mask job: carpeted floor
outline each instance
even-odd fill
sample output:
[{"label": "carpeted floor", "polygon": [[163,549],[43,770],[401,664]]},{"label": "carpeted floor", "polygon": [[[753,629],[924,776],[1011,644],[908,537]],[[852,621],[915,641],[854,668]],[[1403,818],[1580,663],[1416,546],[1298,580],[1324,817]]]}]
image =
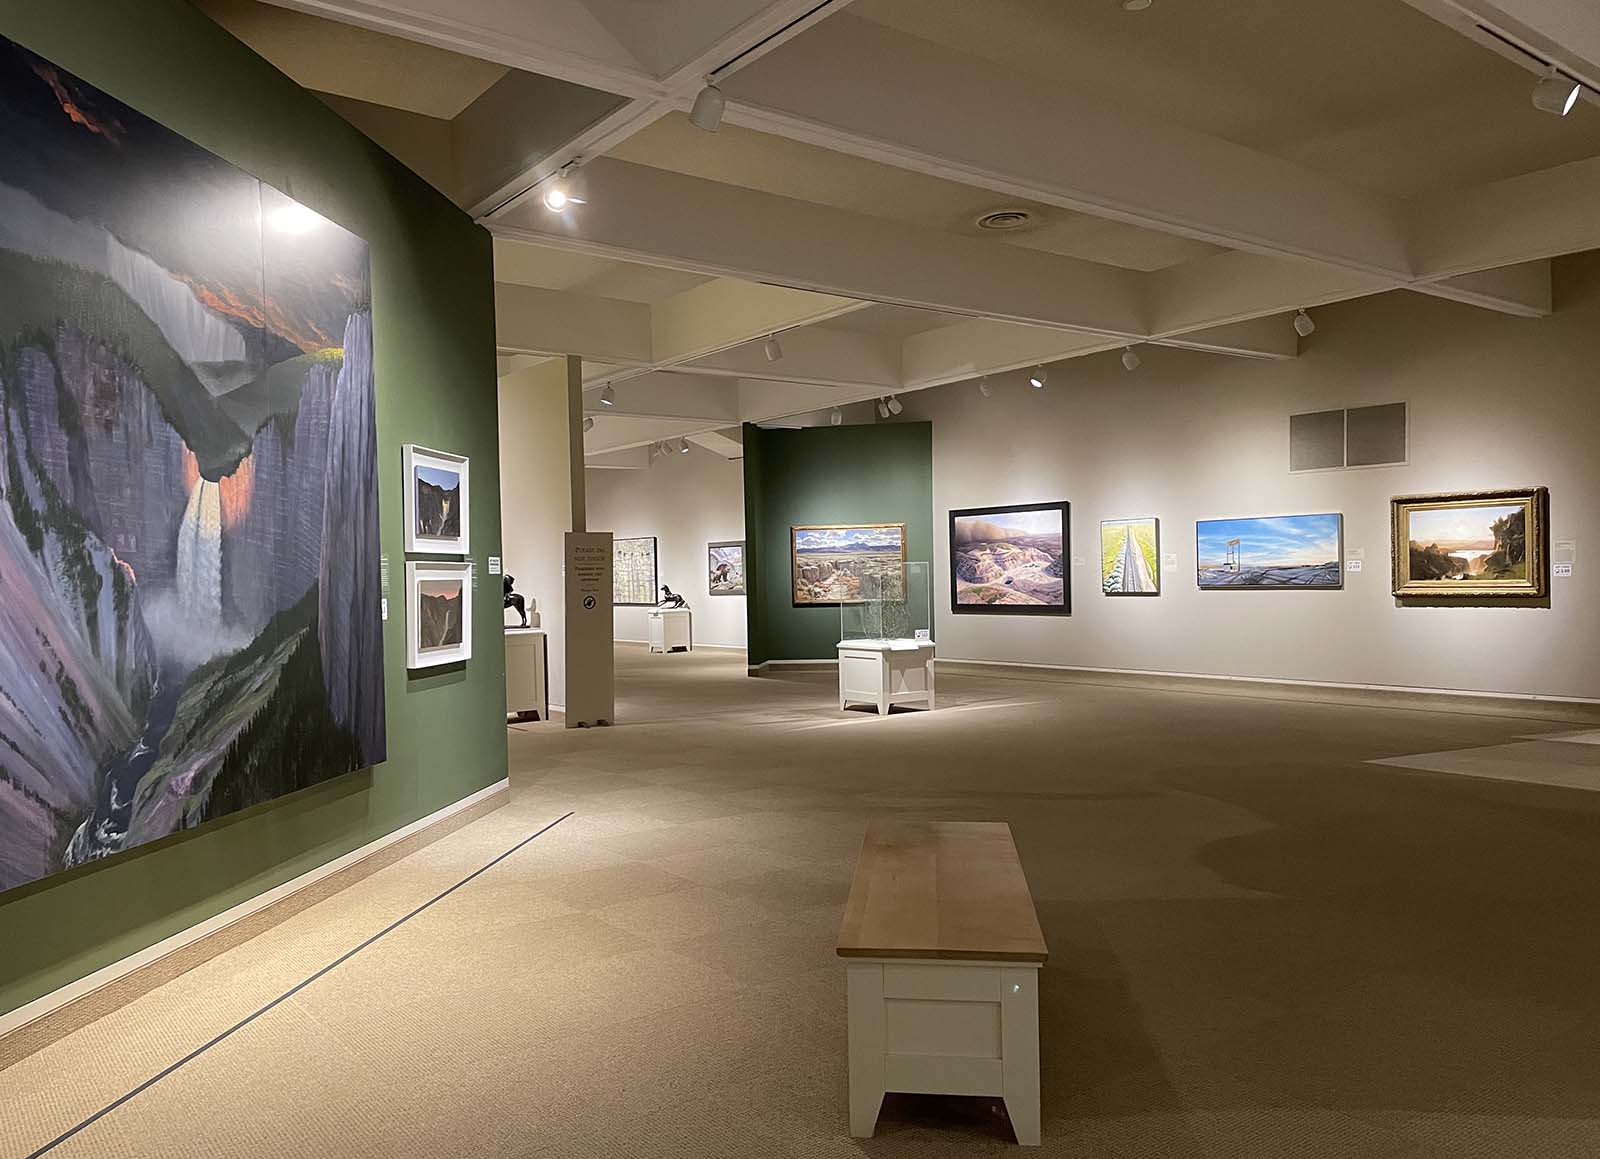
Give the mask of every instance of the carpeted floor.
[{"label": "carpeted floor", "polygon": [[846,1134],[843,969],[831,949],[865,817],[878,811],[1011,822],[1053,955],[1041,978],[1045,1154],[1091,1157],[1562,1157],[1600,1154],[1600,929],[1593,897],[1600,870],[1600,794],[1592,724],[1188,692],[962,677],[943,681],[937,714],[836,712],[831,675],[748,680],[741,656],[708,652],[666,657],[619,649],[619,727],[583,732],[533,724],[511,730],[513,803],[0,1073],[0,1157],[27,1156],[556,817],[574,815],[454,894],[49,1152],[55,1157],[926,1156],[1011,1153],[1010,1132],[997,1101],[889,1096],[875,1140]]}]

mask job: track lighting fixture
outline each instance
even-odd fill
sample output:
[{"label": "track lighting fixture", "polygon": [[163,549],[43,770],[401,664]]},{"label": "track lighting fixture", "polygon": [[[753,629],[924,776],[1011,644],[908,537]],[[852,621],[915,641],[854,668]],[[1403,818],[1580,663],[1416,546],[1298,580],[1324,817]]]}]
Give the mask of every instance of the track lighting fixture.
[{"label": "track lighting fixture", "polygon": [[1532,96],[1532,103],[1539,110],[1559,116],[1565,116],[1572,110],[1583,87],[1576,81],[1560,73],[1552,64],[1546,73],[1535,85]]},{"label": "track lighting fixture", "polygon": [[570,175],[577,168],[578,162],[574,160],[563,167],[546,181],[541,200],[547,210],[559,213],[571,206],[585,204],[584,200],[573,195],[570,186]]},{"label": "track lighting fixture", "polygon": [[1316,325],[1303,308],[1298,310],[1293,321],[1293,326],[1297,334],[1302,337],[1308,337],[1315,331]]},{"label": "track lighting fixture", "polygon": [[690,446],[686,438],[680,438],[678,448],[678,453],[682,455],[687,455],[689,452]]},{"label": "track lighting fixture", "polygon": [[897,397],[898,396],[890,395],[887,401],[887,408],[892,415],[899,416],[903,411],[903,405]]},{"label": "track lighting fixture", "polygon": [[723,119],[725,107],[725,99],[720,89],[708,79],[704,86],[696,96],[689,116],[692,124],[703,131],[713,133],[717,132]]},{"label": "track lighting fixture", "polygon": [[843,419],[843,414],[840,407],[834,406],[830,412],[829,419],[831,426],[841,426]]},{"label": "track lighting fixture", "polygon": [[595,423],[593,418],[589,416],[585,416],[582,421],[581,426],[583,433],[589,433],[594,427]]},{"label": "track lighting fixture", "polygon": [[978,391],[983,398],[988,398],[992,396],[992,388],[986,375],[979,380],[978,387]]},{"label": "track lighting fixture", "polygon": [[775,362],[783,358],[783,351],[776,335],[769,335],[763,346],[763,351],[767,362]]},{"label": "track lighting fixture", "polygon": [[1047,375],[1042,366],[1038,366],[1030,375],[1028,380],[1030,385],[1036,389],[1042,389],[1046,383]]},{"label": "track lighting fixture", "polygon": [[600,402],[603,406],[610,407],[615,407],[615,395],[614,390],[609,382],[603,388],[600,395]]},{"label": "track lighting fixture", "polygon": [[1125,369],[1130,372],[1136,370],[1141,364],[1141,360],[1138,354],[1131,347],[1126,347],[1121,357],[1121,361]]},{"label": "track lighting fixture", "polygon": [[889,409],[885,399],[881,398],[876,402],[876,409],[880,419],[887,419],[889,416]]}]

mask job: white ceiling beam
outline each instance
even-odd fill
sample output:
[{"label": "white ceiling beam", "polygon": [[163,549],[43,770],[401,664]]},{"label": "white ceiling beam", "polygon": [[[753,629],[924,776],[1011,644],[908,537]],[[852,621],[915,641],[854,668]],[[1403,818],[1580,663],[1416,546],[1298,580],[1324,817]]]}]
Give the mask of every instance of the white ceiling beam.
[{"label": "white ceiling beam", "polygon": [[854,299],[729,278],[718,278],[660,300],[651,307],[653,359],[658,366],[678,364],[765,336],[837,317],[866,307],[869,303]]},{"label": "white ceiling beam", "polygon": [[575,355],[621,365],[646,366],[653,364],[651,311],[648,305],[569,292],[504,283],[495,284],[496,344],[500,352],[551,355]]},{"label": "white ceiling beam", "polygon": [[1299,351],[1298,335],[1294,328],[1292,315],[1279,313],[1196,331],[1161,340],[1156,344],[1231,356],[1267,360],[1286,360],[1298,357]]},{"label": "white ceiling beam", "polygon": [[608,470],[640,470],[648,468],[651,464],[651,452],[648,442],[616,450],[585,452],[585,468]]},{"label": "white ceiling beam", "polygon": [[[1431,16],[1467,37],[1535,74],[1542,63],[1552,61],[1587,86],[1587,95],[1592,101],[1600,87],[1600,10],[1589,0],[1405,0],[1411,6]],[[1498,35],[1485,34],[1484,27],[1493,29]]]},{"label": "white ceiling beam", "polygon": [[495,234],[593,254],[864,299],[1138,338],[1145,335],[1140,273],[975,238],[961,237],[602,157],[584,168],[589,201],[578,213],[557,216],[525,203],[498,216],[489,224]]},{"label": "white ceiling beam", "polygon": [[1401,203],[1374,192],[1347,186],[1294,164],[1228,142],[1074,97],[1067,90],[845,13],[782,47],[726,84],[730,121],[939,177],[1233,247],[1310,259],[1398,279],[1410,275]]},{"label": "white ceiling beam", "polygon": [[1312,263],[1233,250],[1198,259],[1146,275],[1153,337],[1174,339],[1187,333],[1240,322],[1291,309],[1309,307],[1390,290],[1396,284],[1389,279],[1323,263]]},{"label": "white ceiling beam", "polygon": [[1553,312],[1552,268],[1550,260],[1546,258],[1439,279],[1435,282],[1414,283],[1411,288],[1422,293],[1523,317],[1545,317]]},{"label": "white ceiling beam", "polygon": [[846,390],[797,383],[741,379],[737,380],[743,421],[752,423],[772,420],[876,398],[896,391],[861,389]]},{"label": "white ceiling beam", "polygon": [[742,414],[737,383],[729,380],[698,375],[656,371],[623,381],[610,383],[615,403],[608,406],[599,400],[605,385],[584,387],[584,412],[593,416],[686,419],[700,421],[712,426],[723,426],[739,422]]},{"label": "white ceiling beam", "polygon": [[907,389],[920,389],[1118,348],[1125,343],[1115,338],[1035,327],[985,319],[975,319],[949,326],[908,336],[903,343],[904,381]]},{"label": "white ceiling beam", "polygon": [[731,461],[743,458],[742,427],[735,426],[716,431],[705,432],[689,437],[689,441],[713,453]]},{"label": "white ceiling beam", "polygon": [[816,327],[785,332],[780,339],[782,357],[776,362],[767,361],[760,342],[734,347],[684,363],[684,368],[707,374],[756,379],[769,379],[820,386],[897,389],[904,380],[901,371],[902,343],[892,337]]}]

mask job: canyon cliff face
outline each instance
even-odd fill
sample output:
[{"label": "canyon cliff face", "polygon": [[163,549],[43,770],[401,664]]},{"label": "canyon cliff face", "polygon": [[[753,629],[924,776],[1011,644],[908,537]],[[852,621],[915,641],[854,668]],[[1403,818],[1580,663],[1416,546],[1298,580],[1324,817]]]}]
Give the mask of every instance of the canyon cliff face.
[{"label": "canyon cliff face", "polygon": [[[60,869],[59,852],[79,819],[94,805],[98,769],[136,741],[157,673],[157,661],[131,572],[65,504],[52,477],[34,467],[21,417],[23,396],[14,379],[0,382],[0,413],[4,418],[0,452],[4,501],[0,505],[0,575],[5,581],[5,599],[0,602],[0,890]],[[18,358],[38,370],[38,360]]]},{"label": "canyon cliff face", "polygon": [[381,576],[377,481],[378,473],[372,361],[372,325],[369,313],[351,315],[344,335],[344,357],[333,395],[323,514],[318,626],[323,677],[334,722],[354,732],[362,764],[377,764],[386,758],[381,616]]}]

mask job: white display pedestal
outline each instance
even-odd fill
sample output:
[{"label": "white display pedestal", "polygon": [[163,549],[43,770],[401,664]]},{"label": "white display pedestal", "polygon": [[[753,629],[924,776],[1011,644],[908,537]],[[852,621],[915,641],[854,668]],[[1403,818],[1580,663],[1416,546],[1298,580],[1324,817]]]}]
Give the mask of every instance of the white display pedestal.
[{"label": "white display pedestal", "polygon": [[664,609],[652,611],[648,614],[649,626],[649,651],[667,653],[675,651],[692,651],[692,612],[688,609]]},{"label": "white display pedestal", "polygon": [[507,713],[520,719],[531,715],[540,720],[549,720],[547,641],[546,633],[541,629],[506,628],[505,633],[507,699]]},{"label": "white display pedestal", "polygon": [[839,686],[839,706],[842,711],[850,702],[874,704],[881,715],[887,715],[891,705],[907,705],[931,710],[935,708],[934,642],[926,640],[849,640],[838,644]]}]

